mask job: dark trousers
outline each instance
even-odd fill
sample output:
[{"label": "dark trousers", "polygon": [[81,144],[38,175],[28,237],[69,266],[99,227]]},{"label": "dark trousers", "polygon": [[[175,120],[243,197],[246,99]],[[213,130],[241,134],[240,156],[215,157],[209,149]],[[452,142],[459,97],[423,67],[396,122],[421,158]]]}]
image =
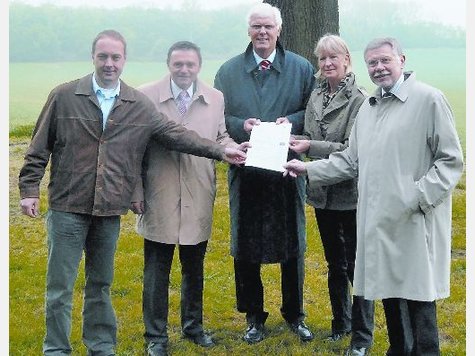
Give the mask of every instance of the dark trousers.
[{"label": "dark trousers", "polygon": [[[268,313],[264,311],[264,292],[260,272],[261,268],[261,264],[257,263],[253,263],[243,260],[234,259],[237,306],[238,311],[246,314],[247,323],[265,323]],[[305,316],[303,309],[303,292],[304,270],[304,261],[303,256],[296,258],[292,258],[281,264],[281,282],[282,300],[281,313],[284,319],[289,323],[293,323],[303,320]]]},{"label": "dark trousers", "polygon": [[325,257],[328,265],[328,287],[333,316],[332,325],[332,333],[343,333],[352,331],[351,345],[355,347],[367,347],[372,346],[374,325],[374,303],[359,296],[351,297],[350,285],[353,283],[356,253],[356,210],[341,210],[315,209],[316,218],[324,250]]},{"label": "dark trousers", "polygon": [[440,355],[435,301],[431,302],[414,301],[400,298],[391,298],[382,300],[384,308],[386,319],[390,347],[386,354],[389,356],[427,356]]},{"label": "dark trousers", "polygon": [[[174,253],[175,245],[160,243],[144,239],[144,271],[143,294],[143,315],[145,327],[145,338],[147,342],[168,342],[167,328],[169,299],[169,276]],[[182,278],[181,285],[181,325],[183,334],[196,335],[203,331],[202,323],[203,307],[203,263],[207,245],[207,240],[196,245],[179,245],[179,254]]]}]

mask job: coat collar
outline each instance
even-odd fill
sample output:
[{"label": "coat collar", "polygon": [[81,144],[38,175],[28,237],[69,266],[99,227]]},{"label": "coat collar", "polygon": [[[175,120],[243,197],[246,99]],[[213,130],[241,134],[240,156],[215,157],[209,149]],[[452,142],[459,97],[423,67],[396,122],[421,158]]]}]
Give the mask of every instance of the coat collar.
[{"label": "coat collar", "polygon": [[[350,98],[352,97],[355,86],[355,77],[354,73],[350,73],[350,78],[348,82],[344,88],[336,94],[327,107],[323,111],[323,115],[326,115],[331,112],[338,109],[347,104]],[[323,99],[324,95],[323,86],[321,85],[322,81],[321,80],[316,89],[318,96],[318,100],[322,101],[321,105],[323,105]],[[318,114],[317,120],[323,119],[322,115]]]},{"label": "coat collar", "polygon": [[[169,100],[175,100],[171,88],[171,75],[167,74],[164,78],[156,82],[158,90],[159,95],[158,102],[163,103]],[[205,90],[203,83],[199,78],[195,83],[195,87],[194,92],[192,97],[192,101],[197,100],[201,100],[208,105],[211,99],[209,96],[209,92]]]},{"label": "coat collar", "polygon": [[[274,60],[272,63],[272,67],[280,73],[285,63],[285,49],[278,39],[277,41],[276,48],[276,55]],[[253,52],[252,41],[247,47],[244,54],[245,60],[245,69],[247,73],[251,73],[252,71],[257,69],[258,65],[256,62]]]},{"label": "coat collar", "polygon": [[[392,94],[397,98],[402,102],[404,102],[408,99],[410,89],[416,79],[416,74],[412,71],[404,72],[404,81],[399,88],[396,93]],[[382,98],[381,87],[377,87],[372,96],[368,99],[371,106],[373,106],[377,103],[381,102]]]},{"label": "coat collar", "polygon": [[[355,75],[352,71],[349,74],[349,79],[347,84],[346,85],[336,96],[344,95],[348,98],[351,97],[353,88],[355,85]],[[323,91],[325,87],[323,84],[325,80],[324,78],[319,76],[318,73],[313,76],[316,78],[317,86],[316,90],[320,93],[324,94],[323,93]]]},{"label": "coat collar", "polygon": [[[97,102],[96,94],[94,93],[92,83],[92,73],[79,79],[75,92],[76,95],[83,95],[88,96],[95,102]],[[134,91],[134,89],[129,86],[124,82],[120,79],[120,92],[118,98],[123,101],[129,101],[133,102],[137,100]]]}]

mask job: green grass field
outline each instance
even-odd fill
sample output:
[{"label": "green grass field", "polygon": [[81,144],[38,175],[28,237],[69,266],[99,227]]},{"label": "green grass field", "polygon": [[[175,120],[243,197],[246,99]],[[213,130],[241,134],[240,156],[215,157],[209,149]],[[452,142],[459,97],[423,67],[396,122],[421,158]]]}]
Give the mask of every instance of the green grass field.
[{"label": "green grass field", "polygon": [[[304,294],[305,308],[308,315],[306,321],[316,334],[316,338],[312,343],[303,344],[287,329],[280,315],[280,273],[277,265],[265,265],[262,273],[265,286],[265,304],[270,316],[266,324],[268,335],[264,342],[250,347],[241,340],[246,318],[235,310],[234,280],[232,262],[229,252],[229,215],[225,164],[219,163],[218,168],[218,194],[215,206],[213,231],[205,262],[204,323],[217,342],[217,346],[207,351],[181,339],[179,321],[180,278],[179,264],[175,259],[171,277],[169,329],[171,355],[341,355],[349,342],[349,338],[333,344],[324,340],[331,328],[331,314],[326,283],[327,270],[317,229],[312,210],[307,208],[307,229],[306,278]],[[10,229],[9,280],[10,298],[9,343],[10,355],[40,355],[44,328],[44,303],[46,252],[44,217],[47,208],[46,195],[47,175],[43,178],[41,216],[34,220],[19,214],[17,178],[30,137],[10,137]],[[118,320],[118,355],[143,355],[143,330],[141,308],[143,253],[143,239],[134,232],[134,216],[130,213],[123,218],[117,255],[115,280],[112,290],[113,300]],[[437,303],[441,347],[443,355],[465,355],[465,307],[466,247],[465,176],[454,191],[451,290],[451,297]],[[92,63],[10,64],[10,130],[33,124],[49,92],[54,85],[80,76],[92,70]],[[408,52],[407,69],[416,69],[419,78],[439,87],[447,96],[454,110],[462,143],[465,148],[465,53],[440,50],[415,50]],[[131,85],[138,85],[162,76],[166,70],[164,63],[127,63],[123,78]],[[75,355],[85,355],[86,351],[81,341],[81,315],[84,275],[82,263],[74,295],[72,341]],[[372,355],[383,355],[388,346],[384,315],[381,304],[377,301],[375,339]],[[366,76],[360,53],[355,53],[354,58],[355,71],[361,83],[370,91],[372,87]],[[205,62],[200,76],[210,84],[221,61]],[[459,60],[450,75],[440,69],[447,60]],[[450,58],[440,56],[449,52]]]},{"label": "green grass field", "polygon": [[[9,86],[10,98],[10,130],[20,125],[34,124],[50,90],[56,85],[79,77],[93,70],[92,62],[62,62],[58,63],[10,63],[10,82]],[[452,106],[463,147],[465,147],[465,88],[466,84],[465,63],[465,49],[410,49],[406,51],[406,70],[415,70],[419,79],[439,88],[444,92]],[[129,85],[136,86],[160,78],[166,73],[167,69],[164,62],[157,63],[147,62],[131,62],[126,64],[123,74],[123,78]],[[361,51],[352,53],[354,70],[358,81],[369,92],[373,92],[374,86],[368,78]],[[215,73],[223,61],[214,60],[210,61],[204,60],[200,78],[212,85]],[[443,68],[447,63],[451,63],[450,71]]]}]

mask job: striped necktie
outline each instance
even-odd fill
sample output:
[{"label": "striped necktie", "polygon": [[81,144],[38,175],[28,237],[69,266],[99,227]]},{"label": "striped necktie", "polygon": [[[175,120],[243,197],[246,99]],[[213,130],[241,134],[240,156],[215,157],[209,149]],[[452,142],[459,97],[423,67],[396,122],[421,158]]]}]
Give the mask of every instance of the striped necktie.
[{"label": "striped necktie", "polygon": [[270,69],[271,63],[269,60],[262,60],[260,63],[260,70],[265,70],[263,71]]},{"label": "striped necktie", "polygon": [[180,114],[181,115],[183,116],[186,112],[188,108],[188,104],[190,100],[190,98],[188,92],[185,90],[184,90],[180,92],[177,98],[177,107]]}]

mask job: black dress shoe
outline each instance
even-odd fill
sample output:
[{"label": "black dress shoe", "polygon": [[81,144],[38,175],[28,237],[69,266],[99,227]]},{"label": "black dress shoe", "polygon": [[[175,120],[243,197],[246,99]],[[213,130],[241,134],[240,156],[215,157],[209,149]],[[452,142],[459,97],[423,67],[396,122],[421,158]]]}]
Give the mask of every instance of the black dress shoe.
[{"label": "black dress shoe", "polygon": [[264,325],[259,323],[252,323],[247,326],[246,332],[243,338],[247,343],[252,344],[257,343],[263,340],[264,338]]},{"label": "black dress shoe", "polygon": [[303,321],[298,321],[300,322],[293,323],[289,323],[289,326],[292,331],[293,332],[297,335],[299,336],[300,340],[305,342],[313,340],[314,336],[314,335]]},{"label": "black dress shoe", "polygon": [[195,335],[183,334],[184,338],[190,340],[196,344],[202,347],[210,347],[215,346],[215,344],[212,338],[208,335],[203,332],[202,332]]},{"label": "black dress shoe", "polygon": [[369,348],[361,347],[351,347],[346,351],[345,356],[362,356],[369,355]]},{"label": "black dress shoe", "polygon": [[149,342],[147,346],[146,355],[149,356],[167,356],[167,345],[166,343],[154,342]]},{"label": "black dress shoe", "polygon": [[336,342],[342,339],[351,334],[351,331],[346,331],[348,332],[335,332],[331,334],[331,335],[327,337],[327,340],[332,342]]}]

